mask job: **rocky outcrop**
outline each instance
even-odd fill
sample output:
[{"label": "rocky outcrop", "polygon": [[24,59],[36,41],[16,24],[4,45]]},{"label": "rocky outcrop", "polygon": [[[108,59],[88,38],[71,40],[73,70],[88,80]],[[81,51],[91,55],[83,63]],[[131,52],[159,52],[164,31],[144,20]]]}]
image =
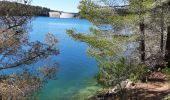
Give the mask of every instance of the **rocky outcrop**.
[{"label": "rocky outcrop", "polygon": [[110,94],[119,92],[120,91],[122,90],[120,89],[131,89],[135,88],[135,84],[131,81],[128,79],[126,80],[121,82],[121,84],[115,86],[113,89],[109,90],[109,92]]}]

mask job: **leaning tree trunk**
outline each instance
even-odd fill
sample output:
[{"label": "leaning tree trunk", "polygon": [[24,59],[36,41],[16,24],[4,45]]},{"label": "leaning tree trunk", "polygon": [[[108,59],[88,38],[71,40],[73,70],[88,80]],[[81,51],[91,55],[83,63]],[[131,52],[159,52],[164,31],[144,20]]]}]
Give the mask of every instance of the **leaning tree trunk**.
[{"label": "leaning tree trunk", "polygon": [[170,24],[167,29],[167,34],[166,47],[166,60],[168,64],[169,69],[170,67]]}]

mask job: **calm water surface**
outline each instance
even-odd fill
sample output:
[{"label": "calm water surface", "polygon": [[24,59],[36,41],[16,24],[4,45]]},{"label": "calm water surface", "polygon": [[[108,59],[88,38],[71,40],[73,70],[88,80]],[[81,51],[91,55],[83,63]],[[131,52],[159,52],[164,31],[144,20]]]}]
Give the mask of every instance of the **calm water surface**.
[{"label": "calm water surface", "polygon": [[57,79],[55,80],[50,80],[43,88],[43,89],[38,92],[38,97],[39,95],[40,100],[70,100],[72,96],[73,96],[79,93],[82,89],[88,87],[86,86],[91,86],[91,84],[86,84],[90,81],[88,80],[92,80],[97,71],[97,65],[94,59],[89,57],[86,53],[86,49],[89,47],[84,43],[72,40],[66,33],[66,29],[73,28],[77,30],[79,32],[89,32],[89,27],[93,26],[92,25],[92,24],[85,20],[79,19],[62,19],[43,17],[39,17],[32,21],[32,31],[30,32],[31,36],[31,40],[35,40],[44,41],[45,35],[48,32],[53,34],[58,38],[59,42],[58,47],[60,51],[60,53],[56,58],[50,58],[54,60],[52,61],[57,61],[59,64],[59,70],[57,74]]}]

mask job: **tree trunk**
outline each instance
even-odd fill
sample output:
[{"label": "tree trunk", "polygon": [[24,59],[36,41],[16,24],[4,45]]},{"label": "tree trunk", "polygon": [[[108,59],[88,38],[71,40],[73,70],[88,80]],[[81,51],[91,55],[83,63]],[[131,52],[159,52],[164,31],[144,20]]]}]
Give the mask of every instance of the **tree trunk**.
[{"label": "tree trunk", "polygon": [[145,61],[145,27],[144,23],[140,23],[140,27],[141,39],[140,44],[141,52],[140,50],[141,54],[141,62],[144,63]]},{"label": "tree trunk", "polygon": [[145,29],[144,18],[142,14],[143,14],[144,9],[143,4],[143,0],[139,0],[139,13],[138,11],[140,23],[139,24],[140,36],[141,34],[140,43],[140,48],[141,58],[141,62],[144,63],[145,63]]},{"label": "tree trunk", "polygon": [[[167,30],[167,34],[166,47],[166,53],[165,57],[166,61],[168,64],[167,65],[169,69],[170,67],[170,25],[168,25]],[[170,7],[170,2],[168,2],[168,6]]]},{"label": "tree trunk", "polygon": [[161,31],[161,45],[160,43],[161,52],[164,53],[164,48],[163,50],[164,46],[164,34],[162,29]]},{"label": "tree trunk", "polygon": [[164,19],[163,6],[161,9],[161,39],[160,43],[161,41],[160,46],[162,54],[164,53]]},{"label": "tree trunk", "polygon": [[169,69],[170,67],[170,24],[167,29],[167,34],[166,47],[166,60],[168,64]]}]

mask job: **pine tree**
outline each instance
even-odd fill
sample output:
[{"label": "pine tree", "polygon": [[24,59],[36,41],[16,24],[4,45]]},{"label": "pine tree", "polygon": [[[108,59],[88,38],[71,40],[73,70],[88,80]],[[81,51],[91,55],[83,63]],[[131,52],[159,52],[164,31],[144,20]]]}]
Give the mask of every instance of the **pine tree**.
[{"label": "pine tree", "polygon": [[[121,82],[126,79],[136,80],[141,79],[146,75],[148,69],[147,65],[150,67],[154,67],[161,62],[165,62],[161,60],[162,58],[157,57],[158,63],[155,58],[148,54],[148,52],[155,54],[156,57],[158,52],[148,50],[154,46],[159,45],[159,49],[163,52],[165,43],[163,42],[164,38],[165,16],[167,16],[164,11],[164,7],[162,5],[160,10],[158,6],[159,11],[155,10],[153,5],[157,0],[129,0],[123,5],[115,5],[115,0],[102,0],[99,2],[88,0],[83,0],[79,8],[80,10],[80,15],[94,24],[98,28],[91,28],[91,34],[81,33],[77,32],[73,30],[68,30],[68,33],[73,39],[85,42],[89,45],[88,54],[93,57],[95,57],[98,63],[99,67],[99,71],[96,77],[99,84],[105,87],[112,87],[119,83],[119,86]],[[160,38],[155,38],[160,39],[159,43],[155,42],[153,45],[149,43],[153,41],[154,35],[150,31],[154,32],[156,27],[160,27],[158,34]],[[166,48],[167,53],[170,51],[170,46],[167,44],[170,42],[169,35],[170,31],[170,27],[168,25]],[[121,34],[123,29],[131,29],[129,31],[124,33],[126,34]],[[170,57],[169,53],[166,54],[168,60]],[[129,48],[129,45],[133,45],[133,48]],[[153,12],[157,14],[153,17]],[[160,25],[155,25],[157,22]],[[127,35],[130,32],[133,34]],[[161,3],[157,1],[158,5]],[[166,61],[170,63],[170,60]],[[154,28],[152,24],[154,24]],[[157,64],[151,64],[156,63]],[[138,48],[140,49],[135,49]]]},{"label": "pine tree", "polygon": [[[91,28],[91,33],[89,34],[80,33],[76,32],[73,30],[68,30],[68,34],[76,40],[83,41],[81,42],[86,42],[89,46],[90,47],[87,52],[90,56],[95,57],[99,64],[99,72],[97,76],[97,78],[98,82],[104,86],[114,86],[117,84],[121,83],[121,81],[125,80],[131,77],[131,75],[136,73],[137,69],[139,69],[135,67],[144,66],[139,63],[146,61],[145,60],[145,43],[144,38],[145,40],[144,33],[145,28],[144,21],[144,15],[146,14],[146,10],[143,6],[145,2],[141,1],[140,3],[136,5],[137,1],[128,1],[130,2],[130,6],[122,5],[118,6],[114,5],[113,0],[103,0],[103,2],[97,2],[93,2],[90,0],[82,0],[79,8],[80,10],[80,14],[82,17],[87,19],[94,24],[98,28]],[[135,47],[131,48],[130,46],[134,43],[134,47],[138,38],[138,34],[129,34],[132,29],[136,29],[136,25],[133,25],[133,23],[138,24],[141,38],[140,40],[141,56],[141,62],[136,60],[137,57],[135,51]],[[125,59],[123,63],[121,59]],[[134,63],[133,59],[134,60],[135,58],[136,62]],[[136,20],[138,22],[133,22]],[[144,73],[143,70],[141,74]],[[104,3],[105,6],[103,6],[103,3]],[[140,8],[135,8],[135,7],[139,7]],[[122,70],[122,72],[119,71]],[[145,67],[140,67],[143,68]],[[137,77],[140,78],[142,77]]]}]

